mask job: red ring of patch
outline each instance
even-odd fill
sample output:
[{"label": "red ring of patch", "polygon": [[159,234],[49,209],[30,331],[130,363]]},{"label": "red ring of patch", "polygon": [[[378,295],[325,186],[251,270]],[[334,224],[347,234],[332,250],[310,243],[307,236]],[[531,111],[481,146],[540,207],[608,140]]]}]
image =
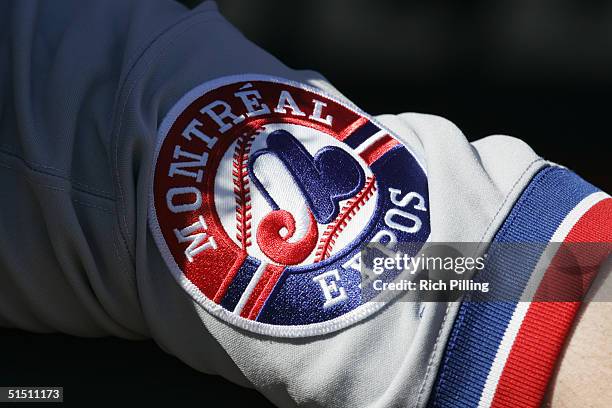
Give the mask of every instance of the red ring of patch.
[{"label": "red ring of patch", "polygon": [[[341,141],[358,128],[368,122],[368,119],[335,101],[305,89],[287,84],[261,80],[231,82],[208,91],[191,102],[176,118],[167,132],[159,149],[154,173],[153,198],[154,209],[161,234],[175,263],[187,279],[201,291],[207,298],[219,303],[235,275],[247,257],[246,249],[239,247],[227,234],[216,211],[214,197],[215,176],[224,154],[236,139],[245,133],[254,132],[263,125],[270,123],[290,123],[312,128],[325,133]],[[236,124],[224,134],[219,131],[219,125],[209,116],[201,111],[203,107],[219,99],[228,104],[235,115],[246,114],[246,109],[241,99],[233,95],[249,82],[260,93],[261,97],[259,102],[268,106],[272,112],[263,116],[251,118],[246,117],[243,122]],[[312,114],[314,98],[325,103],[323,118],[330,114],[334,118],[331,127],[313,120],[293,115],[291,108],[286,108],[286,113],[274,112],[281,91],[289,91],[299,109],[307,115]],[[199,189],[202,202],[196,211],[172,212],[166,202],[166,195],[172,188],[186,188]],[[204,234],[204,243],[212,237],[217,248],[203,250],[194,255],[191,261],[184,255],[190,241],[179,242],[176,233],[191,226],[190,234]],[[177,148],[192,155],[208,155],[205,166],[183,167],[185,171],[193,173],[204,170],[200,183],[193,177],[175,173],[172,178],[169,174],[172,164],[194,160],[186,156],[175,157]],[[204,141],[192,136],[190,141],[182,135],[184,130],[194,118],[202,124],[198,129],[216,141],[211,149]],[[364,160],[369,164],[379,157],[383,148],[387,150],[398,143],[389,136],[381,146],[374,145],[366,149]],[[189,204],[194,194],[176,195],[174,205]],[[262,282],[265,287],[273,286],[273,282]],[[201,216],[206,226],[199,221]],[[278,278],[279,274],[271,274]]]}]

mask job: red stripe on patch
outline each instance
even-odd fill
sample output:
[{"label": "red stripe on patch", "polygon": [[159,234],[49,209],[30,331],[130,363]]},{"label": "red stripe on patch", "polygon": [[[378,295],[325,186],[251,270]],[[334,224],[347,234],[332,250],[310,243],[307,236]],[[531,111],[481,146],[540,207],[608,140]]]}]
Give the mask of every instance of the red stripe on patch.
[{"label": "red stripe on patch", "polygon": [[358,129],[368,123],[369,121],[367,118],[363,117],[359,117],[359,118],[348,126],[338,134],[337,139],[340,141],[344,141],[347,137],[353,133]]},{"label": "red stripe on patch", "polygon": [[267,298],[276,284],[281,275],[284,270],[283,266],[270,264],[265,267],[265,269],[263,273],[252,292],[242,310],[239,316],[253,320],[257,317]]},{"label": "red stripe on patch", "polygon": [[[491,407],[538,407],[546,391],[548,383],[566,338],[581,302],[540,302],[531,303],[511,350],[499,381]],[[578,265],[601,265],[612,249],[612,199],[608,198],[597,203],[586,212],[571,229],[564,241],[566,243],[608,243],[600,249],[586,252],[581,251],[576,254],[579,258],[573,262]],[[549,291],[557,285],[556,278],[565,272],[557,270],[565,265],[567,253],[563,251],[555,255],[540,284],[535,298],[544,298],[539,289]],[[587,270],[586,273],[580,274],[582,281],[579,289],[586,292],[596,273]],[[546,296],[551,296],[548,291]]]},{"label": "red stripe on patch", "polygon": [[248,319],[255,320],[258,316],[260,312],[282,274],[284,267],[275,265],[270,266],[272,273],[262,292],[258,298],[249,314]]},{"label": "red stripe on patch", "polygon": [[368,146],[364,151],[360,153],[360,156],[367,164],[369,166],[381,157],[395,146],[399,145],[399,142],[393,138],[389,135],[385,135]]},{"label": "red stripe on patch", "polygon": [[247,257],[247,253],[242,251],[237,257],[234,263],[226,275],[220,286],[214,296],[213,301],[218,304],[220,304],[234,278],[243,264]]}]

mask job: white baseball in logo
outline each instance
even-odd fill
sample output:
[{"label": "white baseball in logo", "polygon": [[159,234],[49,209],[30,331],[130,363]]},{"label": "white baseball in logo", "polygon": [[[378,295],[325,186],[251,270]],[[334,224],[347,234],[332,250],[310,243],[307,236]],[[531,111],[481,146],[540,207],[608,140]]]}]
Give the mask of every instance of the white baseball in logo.
[{"label": "white baseball in logo", "polygon": [[[247,169],[249,160],[255,152],[266,147],[267,136],[275,130],[286,130],[296,137],[312,156],[325,146],[335,146],[350,154],[361,166],[368,180],[373,176],[371,170],[355,152],[333,137],[316,129],[295,124],[282,123],[266,124],[266,125],[237,139],[224,154],[215,179],[215,205],[222,225],[234,242],[247,251],[249,255],[267,262],[275,262],[265,255],[257,243],[255,234],[261,221],[272,209],[267,201],[250,179]],[[368,195],[361,205],[346,207],[351,198],[340,201],[340,211],[335,220],[327,224],[317,224],[318,238],[317,246],[300,265],[307,265],[330,257],[353,241],[374,214],[376,199],[376,191],[373,187],[373,194]],[[281,208],[290,212],[296,220],[296,230],[288,242],[296,242],[305,235],[309,224],[308,206],[299,185],[280,159],[271,155],[261,156],[254,166],[255,173],[267,191]],[[327,254],[321,254],[316,250],[324,243]],[[334,222],[338,224],[333,229],[332,236],[325,235],[326,230],[332,229]],[[229,195],[234,196],[234,202],[227,199]]]}]

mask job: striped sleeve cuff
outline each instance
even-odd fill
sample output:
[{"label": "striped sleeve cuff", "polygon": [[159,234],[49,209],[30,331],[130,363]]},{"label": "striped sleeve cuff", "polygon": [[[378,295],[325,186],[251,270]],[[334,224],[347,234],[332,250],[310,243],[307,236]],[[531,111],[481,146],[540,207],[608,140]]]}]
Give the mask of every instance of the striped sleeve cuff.
[{"label": "striped sleeve cuff", "polygon": [[[526,290],[536,290],[530,301],[481,301],[473,296],[462,303],[453,327],[429,402],[429,407],[536,407],[540,405],[558,357],[580,305],[579,301],[545,301],[539,293],[570,282],[559,282],[559,273],[555,273],[564,255],[558,248],[552,256],[543,256],[545,245],[532,245],[529,253],[518,260],[506,251],[490,252],[486,267],[478,278],[491,281],[492,286],[505,294],[514,293],[513,299],[525,299],[524,294]],[[596,250],[580,255],[587,258],[576,264],[596,266],[591,270],[580,270],[580,289],[584,293],[612,249],[612,198],[586,182],[570,171],[559,167],[548,167],[538,173],[523,192],[494,239],[494,243],[599,243]],[[570,286],[576,286],[573,279]],[[544,271],[538,274],[533,271]]]}]

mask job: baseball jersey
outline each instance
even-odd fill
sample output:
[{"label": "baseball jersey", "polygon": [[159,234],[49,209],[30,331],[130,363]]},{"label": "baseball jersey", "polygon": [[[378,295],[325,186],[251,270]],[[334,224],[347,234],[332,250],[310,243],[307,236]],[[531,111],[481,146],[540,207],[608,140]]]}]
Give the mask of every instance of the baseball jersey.
[{"label": "baseball jersey", "polygon": [[[38,332],[61,332],[79,336],[116,336],[128,339],[153,338],[162,348],[194,368],[258,390],[277,406],[389,407],[394,406],[538,406],[579,302],[520,301],[527,289],[540,294],[558,254],[545,258],[542,245],[531,245],[519,259],[505,250],[491,251],[475,283],[490,282],[492,301],[482,291],[457,299],[403,301],[393,296],[382,302],[359,268],[363,246],[373,242],[389,249],[402,243],[405,254],[415,260],[429,243],[480,243],[473,255],[482,257],[494,243],[609,243],[589,258],[590,273],[580,278],[584,290],[609,252],[612,199],[568,169],[544,160],[518,139],[498,134],[470,143],[454,124],[437,116],[409,113],[373,117],[357,108],[317,72],[291,69],[243,37],[208,1],[191,11],[169,0],[93,1],[22,1],[0,5],[0,217],[0,325]],[[377,285],[397,282],[395,274]]]}]

